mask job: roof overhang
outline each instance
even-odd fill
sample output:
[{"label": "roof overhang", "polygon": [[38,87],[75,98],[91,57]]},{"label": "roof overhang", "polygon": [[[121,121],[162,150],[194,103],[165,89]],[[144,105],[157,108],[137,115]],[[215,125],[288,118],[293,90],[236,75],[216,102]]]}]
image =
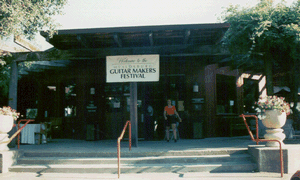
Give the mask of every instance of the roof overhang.
[{"label": "roof overhang", "polygon": [[[229,53],[222,48],[221,43],[224,35],[230,25],[227,23],[217,23],[213,24],[196,24],[174,25],[148,26],[123,27],[105,28],[78,29],[62,30],[58,30],[56,34],[50,38],[48,33],[42,31],[41,34],[54,48],[41,52],[36,52],[26,55],[18,54],[18,61],[38,61],[77,60],[102,59],[107,56],[116,55],[129,55],[152,54],[158,54],[162,57],[183,57],[218,56],[229,55]],[[41,64],[47,66],[44,62]]]},{"label": "roof overhang", "polygon": [[101,53],[101,49],[105,52],[109,52],[110,55],[131,54],[137,54],[154,53],[158,53],[162,55],[167,55],[174,54],[173,50],[177,53],[193,54],[192,53],[198,54],[197,49],[199,47],[206,46],[216,46],[220,43],[225,33],[229,27],[229,23],[220,23],[216,24],[200,24],[178,25],[150,26],[131,27],[105,28],[82,29],[58,30],[57,34],[50,39],[47,32],[41,32],[41,35],[45,37],[51,45],[60,50],[77,51],[87,52],[91,51]]}]

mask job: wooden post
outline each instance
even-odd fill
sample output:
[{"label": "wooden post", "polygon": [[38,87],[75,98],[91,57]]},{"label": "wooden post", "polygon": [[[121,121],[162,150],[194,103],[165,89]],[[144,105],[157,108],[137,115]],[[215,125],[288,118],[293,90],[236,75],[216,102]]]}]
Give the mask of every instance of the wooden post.
[{"label": "wooden post", "polygon": [[[86,115],[86,108],[85,104],[86,100],[86,83],[84,78],[80,78],[79,76],[76,81],[76,88],[80,89],[80,91],[77,91],[76,94],[76,110],[77,114],[76,117],[76,121],[75,125],[81,127],[77,129],[81,131],[79,132],[75,131],[75,135],[74,133],[76,140],[77,138],[82,139],[86,139]],[[83,75],[82,77],[84,77]]]},{"label": "wooden post", "polygon": [[12,109],[16,109],[17,111],[17,92],[18,76],[18,71],[17,62],[15,61],[13,61],[11,65],[10,79],[9,86],[9,100],[8,104]]},{"label": "wooden post", "polygon": [[217,68],[215,64],[213,64],[205,67],[205,113],[207,114],[206,121],[204,125],[206,130],[205,131],[205,137],[215,137],[216,135],[216,123],[217,125],[216,113],[215,108],[216,110],[216,101],[217,103],[216,94],[216,70]]},{"label": "wooden post", "polygon": [[[11,65],[10,79],[9,84],[9,97],[8,106],[9,106],[13,109],[17,110],[17,94],[18,76],[18,66],[16,61],[13,61]],[[17,131],[17,127],[15,126],[9,133],[9,137],[10,137]],[[16,139],[13,139],[9,145],[9,147],[15,147],[16,145]]]},{"label": "wooden post", "polygon": [[38,85],[38,99],[37,103],[38,101],[37,108],[38,108],[36,120],[39,122],[40,122],[44,121],[45,115],[46,105],[45,103],[47,94],[46,93],[46,89],[47,89],[46,85],[43,81],[43,80],[39,78]]},{"label": "wooden post", "polygon": [[130,85],[130,117],[132,132],[132,146],[134,147],[138,147],[138,129],[137,112],[137,83],[135,82],[131,82]]}]

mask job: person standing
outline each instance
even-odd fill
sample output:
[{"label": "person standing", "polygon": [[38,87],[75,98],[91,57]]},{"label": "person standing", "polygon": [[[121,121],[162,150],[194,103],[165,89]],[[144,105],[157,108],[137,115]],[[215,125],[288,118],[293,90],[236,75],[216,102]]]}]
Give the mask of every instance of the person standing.
[{"label": "person standing", "polygon": [[176,119],[176,115],[181,123],[181,121],[182,121],[177,111],[176,110],[175,105],[174,107],[171,103],[171,99],[168,99],[167,102],[167,106],[165,106],[164,111],[164,117],[166,121],[166,128],[167,142],[169,142],[169,133],[170,125],[173,129],[174,141],[177,142],[177,138],[176,125],[177,120]]}]

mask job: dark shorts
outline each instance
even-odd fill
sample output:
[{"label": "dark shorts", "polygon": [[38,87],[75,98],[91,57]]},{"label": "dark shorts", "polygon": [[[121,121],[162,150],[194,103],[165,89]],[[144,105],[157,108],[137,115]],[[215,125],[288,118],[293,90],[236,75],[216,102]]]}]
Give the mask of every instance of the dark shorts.
[{"label": "dark shorts", "polygon": [[176,124],[177,120],[176,115],[167,115],[166,126],[171,126],[171,124]]}]

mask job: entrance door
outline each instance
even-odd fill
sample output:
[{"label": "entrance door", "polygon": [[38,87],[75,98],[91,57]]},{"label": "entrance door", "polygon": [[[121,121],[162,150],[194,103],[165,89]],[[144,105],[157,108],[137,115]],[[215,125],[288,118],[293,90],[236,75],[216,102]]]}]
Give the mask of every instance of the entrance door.
[{"label": "entrance door", "polygon": [[138,102],[138,135],[139,139],[148,140],[153,140],[154,138],[154,126],[155,112],[154,108],[156,107],[154,88],[154,87],[156,83],[142,82],[138,84],[137,90],[138,92],[138,98],[137,96]]},{"label": "entrance door", "polygon": [[105,117],[106,121],[105,125],[106,133],[108,139],[115,139],[119,137],[127,120],[130,120],[130,88],[129,83],[106,83],[104,90],[105,102]]},{"label": "entrance door", "polygon": [[167,104],[167,99],[172,99],[172,102],[175,106],[180,115],[184,112],[185,90],[185,75],[170,75],[168,76],[161,76],[159,82],[152,82],[138,83],[138,137],[147,140],[160,140],[164,138],[165,134],[165,121],[163,117],[164,108]]},{"label": "entrance door", "polygon": [[[105,86],[105,94],[106,108],[105,106],[106,131],[110,138],[114,139],[119,137],[127,120],[130,120],[130,83],[107,83]],[[137,100],[137,106],[138,114],[137,112],[138,130],[138,138],[141,140],[151,140],[155,138],[153,138],[154,126],[154,118],[157,112],[162,111],[155,108],[162,102],[156,102],[156,96],[158,91],[157,90],[158,83],[141,83],[137,83],[137,89],[138,95]],[[160,101],[161,101],[161,96],[158,96]]]},{"label": "entrance door", "polygon": [[[163,115],[164,108],[166,105],[167,98],[171,98],[178,111],[180,114],[184,111],[185,91],[185,75],[170,75],[168,76],[162,76],[159,82],[141,82],[137,83],[137,90],[138,94],[137,99],[137,106],[138,136],[139,140],[159,140],[164,138],[165,127]],[[127,120],[130,120],[130,83],[106,83],[104,91],[105,101],[105,120],[106,118],[105,126],[106,134],[109,139],[115,139],[119,137]]]}]

